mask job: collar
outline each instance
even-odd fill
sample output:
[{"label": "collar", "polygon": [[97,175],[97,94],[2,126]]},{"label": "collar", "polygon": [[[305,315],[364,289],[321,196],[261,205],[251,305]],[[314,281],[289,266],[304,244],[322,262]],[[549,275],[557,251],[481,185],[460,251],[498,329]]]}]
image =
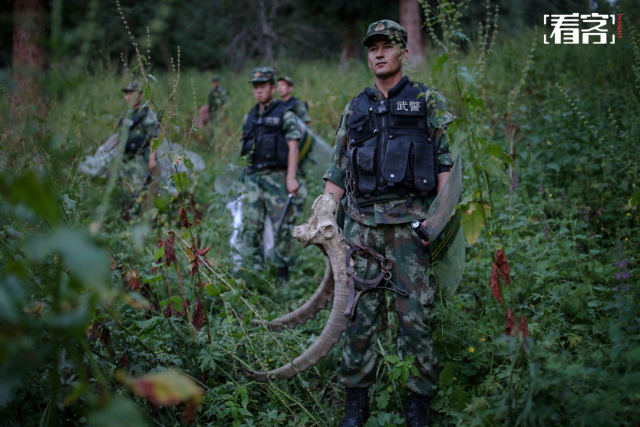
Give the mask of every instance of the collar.
[{"label": "collar", "polygon": [[[389,98],[391,98],[399,93],[406,85],[409,81],[408,76],[403,76],[399,82],[393,87],[388,91]],[[368,88],[364,90],[372,99],[376,100],[381,100],[386,99],[384,95],[374,84],[374,88]]]}]

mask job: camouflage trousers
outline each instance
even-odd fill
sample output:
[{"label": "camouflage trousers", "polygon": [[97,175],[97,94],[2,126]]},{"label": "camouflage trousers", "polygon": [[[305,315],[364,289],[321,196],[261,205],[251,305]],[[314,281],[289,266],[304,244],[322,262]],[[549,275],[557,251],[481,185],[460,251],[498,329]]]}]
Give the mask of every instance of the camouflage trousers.
[{"label": "camouflage trousers", "polygon": [[[264,264],[262,238],[264,230],[266,217],[268,215],[273,226],[274,235],[288,198],[288,192],[286,184],[286,170],[278,170],[265,173],[256,173],[245,176],[244,181],[246,188],[246,193],[243,211],[247,242],[251,249],[254,262],[259,265]],[[296,220],[300,217],[307,194],[304,178],[298,176],[298,181],[300,185],[297,196],[293,198],[284,220],[280,233],[274,237],[274,250],[266,256],[278,268],[286,267],[292,265],[294,249],[300,249],[292,239],[291,233]]]},{"label": "camouflage trousers", "polygon": [[[435,282],[433,277],[428,274],[429,263],[426,249],[408,224],[381,224],[376,227],[370,227],[356,222],[346,217],[344,234],[347,241],[368,246],[393,262],[391,281],[400,289],[408,293],[407,297],[392,293],[398,320],[397,342],[398,354],[403,360],[408,356],[415,355],[414,364],[420,376],[410,376],[407,385],[408,389],[418,394],[432,396],[437,392],[439,372],[431,334],[431,327],[428,316],[435,294]],[[349,322],[345,335],[343,354],[340,370],[342,384],[350,388],[358,388],[369,387],[375,383],[378,350],[377,345],[379,329],[382,317],[386,315],[385,304],[388,291],[374,290],[362,294],[358,302],[355,315]],[[360,278],[373,279],[380,273],[380,265],[372,256],[353,254],[354,268]],[[356,289],[361,290],[367,286],[356,282]]]}]

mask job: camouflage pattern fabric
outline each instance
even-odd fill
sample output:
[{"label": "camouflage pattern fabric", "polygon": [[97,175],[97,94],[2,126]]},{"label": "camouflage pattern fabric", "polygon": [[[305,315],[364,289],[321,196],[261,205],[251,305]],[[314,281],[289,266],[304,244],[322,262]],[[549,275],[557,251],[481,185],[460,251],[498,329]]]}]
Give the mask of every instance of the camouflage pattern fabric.
[{"label": "camouflage pattern fabric", "polygon": [[[406,196],[391,194],[356,200],[359,208],[348,203],[347,198],[343,199],[344,211],[352,218],[358,218],[359,211],[361,223],[375,227],[378,224],[396,224],[409,222],[418,219],[424,219],[429,206],[434,198],[414,198],[410,204],[406,204]],[[445,133],[449,123],[455,118],[447,109],[446,99],[434,89],[430,89],[425,95],[429,106],[429,113],[425,116],[428,122],[427,130],[436,147],[436,154],[438,165],[438,172],[448,171],[453,163],[450,153]],[[345,185],[347,161],[346,157],[347,145],[348,122],[352,111],[353,99],[344,108],[339,126],[336,133],[332,163],[324,176],[325,180],[331,181],[344,189]],[[377,100],[385,99],[383,93],[376,90]]]},{"label": "camouflage pattern fabric", "polygon": [[215,120],[215,116],[218,111],[227,103],[228,97],[228,91],[221,86],[219,86],[211,90],[208,96],[209,111],[212,115],[211,120]]},{"label": "camouflage pattern fabric", "polygon": [[310,123],[311,119],[308,113],[308,110],[306,104],[302,101],[298,99],[293,109],[293,112],[306,124]]},{"label": "camouflage pattern fabric", "polygon": [[[344,231],[346,240],[359,244],[362,238],[365,245],[373,248],[379,253],[393,261],[391,281],[400,289],[407,291],[409,295],[405,297],[386,291],[377,290],[363,293],[358,302],[355,315],[350,321],[346,331],[342,360],[340,368],[341,381],[347,388],[359,388],[368,387],[374,384],[376,377],[378,331],[381,326],[382,317],[386,315],[385,306],[387,293],[392,294],[398,321],[397,341],[398,355],[403,359],[410,355],[415,356],[414,366],[418,368],[419,376],[410,376],[406,387],[417,394],[431,396],[435,395],[437,389],[439,373],[431,335],[431,327],[428,316],[435,294],[435,280],[426,273],[429,267],[427,251],[408,224],[387,225],[383,224],[373,227],[360,224],[347,218]],[[373,279],[380,273],[379,263],[371,257],[354,254],[352,258],[355,263],[354,268],[360,278]],[[364,289],[364,285],[356,282],[357,290]]]},{"label": "camouflage pattern fabric", "polygon": [[[243,209],[247,242],[252,251],[253,262],[261,266],[265,260],[262,257],[262,237],[266,215],[269,215],[275,231],[288,198],[288,191],[286,185],[286,170],[276,170],[263,173],[256,173],[245,176],[244,181],[246,188],[246,194]],[[306,186],[303,178],[297,177],[300,185],[297,195],[292,201],[286,215],[279,235],[275,236],[274,253],[267,255],[277,268],[292,266],[293,251],[299,247],[292,240],[291,232],[296,221],[301,216],[303,203],[307,196]]]}]

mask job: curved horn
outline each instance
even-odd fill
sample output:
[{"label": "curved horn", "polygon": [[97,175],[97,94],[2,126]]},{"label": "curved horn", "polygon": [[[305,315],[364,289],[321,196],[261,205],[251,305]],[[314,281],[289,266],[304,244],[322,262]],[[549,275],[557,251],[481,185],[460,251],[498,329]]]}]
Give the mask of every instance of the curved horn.
[{"label": "curved horn", "polygon": [[310,243],[321,244],[326,251],[333,273],[335,286],[333,307],[326,325],[322,332],[315,342],[299,356],[290,363],[274,370],[263,372],[253,371],[246,368],[240,362],[240,367],[244,374],[250,378],[263,382],[292,377],[317,364],[319,360],[326,356],[333,347],[339,340],[348,323],[348,319],[344,314],[348,297],[348,279],[346,266],[344,262],[348,247],[340,230],[335,221],[335,216],[338,203],[331,194],[318,197],[313,205],[314,214],[308,224],[304,224],[294,229],[294,237],[305,244]]},{"label": "curved horn", "polygon": [[327,259],[326,267],[324,276],[320,285],[310,299],[298,308],[291,312],[283,316],[277,318],[271,321],[251,320],[252,325],[257,326],[264,325],[272,331],[279,332],[286,328],[292,328],[309,320],[315,317],[319,311],[326,308],[329,301],[332,299],[334,290],[334,278],[330,261]]}]

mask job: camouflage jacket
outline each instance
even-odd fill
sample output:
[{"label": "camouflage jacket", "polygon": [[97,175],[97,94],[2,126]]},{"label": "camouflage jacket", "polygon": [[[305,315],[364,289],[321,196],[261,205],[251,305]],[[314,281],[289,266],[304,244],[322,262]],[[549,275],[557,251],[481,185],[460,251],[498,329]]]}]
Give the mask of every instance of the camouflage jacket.
[{"label": "camouflage jacket", "polygon": [[[353,220],[368,226],[375,226],[379,224],[396,224],[405,223],[415,220],[423,220],[430,205],[435,197],[418,197],[408,200],[406,195],[401,195],[390,193],[383,196],[377,196],[366,199],[360,197],[356,201],[357,206],[353,206],[345,195],[342,202],[346,213]],[[448,171],[453,163],[449,150],[445,132],[448,126],[455,118],[448,110],[446,100],[434,89],[430,88],[424,95],[429,105],[429,114],[426,115],[427,125],[426,131],[434,142],[436,149],[436,154],[438,165],[438,172]],[[354,99],[351,99],[344,108],[336,134],[332,163],[324,175],[324,179],[331,181],[345,190],[347,161],[346,155],[348,140],[348,123]],[[376,95],[376,100],[386,99],[383,93],[374,88]]]},{"label": "camouflage jacket", "polygon": [[[297,125],[296,115],[292,110],[288,110],[283,114],[282,125],[282,130],[285,136],[286,141],[297,140],[299,141],[302,136],[300,130]],[[263,111],[258,111],[258,114],[262,116],[267,109],[271,106],[273,102],[281,102],[278,100],[273,99],[270,103],[266,105]],[[248,115],[245,115],[242,124],[242,128],[245,125]],[[264,174],[269,172],[269,170],[262,170],[255,173],[262,173]]]},{"label": "camouflage jacket", "polygon": [[308,109],[306,103],[301,100],[297,98],[291,97],[286,103],[299,118],[306,124],[310,123],[311,119],[308,113]]},{"label": "camouflage jacket", "polygon": [[221,86],[219,86],[211,90],[208,96],[208,100],[209,110],[210,113],[214,113],[218,111],[227,102],[228,98],[228,91]]}]

